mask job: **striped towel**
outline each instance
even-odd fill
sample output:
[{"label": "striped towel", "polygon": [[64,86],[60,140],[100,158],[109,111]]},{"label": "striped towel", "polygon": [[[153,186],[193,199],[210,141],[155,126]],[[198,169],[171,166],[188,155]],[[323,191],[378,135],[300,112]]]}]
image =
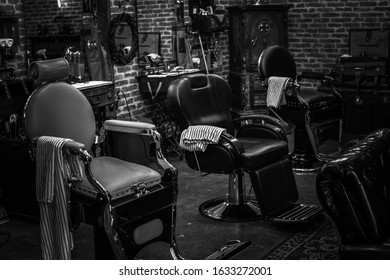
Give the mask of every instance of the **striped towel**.
[{"label": "striped towel", "polygon": [[285,95],[287,83],[292,79],[284,77],[279,77],[271,76],[273,77],[269,77],[268,81],[267,100],[266,98],[267,106],[267,107],[272,108],[281,108],[279,107],[286,104],[286,102]]},{"label": "striped towel", "polygon": [[196,125],[194,126],[190,126],[182,132],[179,145],[182,148],[189,151],[200,151],[204,152],[209,144],[217,144],[221,135],[226,129],[218,127],[213,126],[201,125]]},{"label": "striped towel", "polygon": [[71,234],[69,230],[68,209],[68,195],[67,183],[72,180],[82,180],[82,167],[80,162],[78,156],[66,153],[61,149],[65,143],[73,140],[61,138],[43,136],[38,139],[36,154],[36,197],[39,204],[40,212],[41,246],[43,259],[49,260],[58,259],[62,260],[71,258],[71,250],[73,247],[73,242]]}]

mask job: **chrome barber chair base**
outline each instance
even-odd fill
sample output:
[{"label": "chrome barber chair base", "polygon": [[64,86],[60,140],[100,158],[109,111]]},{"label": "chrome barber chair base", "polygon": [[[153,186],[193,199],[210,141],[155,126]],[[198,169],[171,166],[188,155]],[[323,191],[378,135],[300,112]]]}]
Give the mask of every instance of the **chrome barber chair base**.
[{"label": "chrome barber chair base", "polygon": [[248,196],[244,202],[244,203],[237,205],[238,204],[233,204],[228,201],[227,196],[221,197],[209,200],[203,203],[199,207],[199,212],[204,216],[216,220],[230,222],[240,222],[258,220],[263,218],[256,199],[257,198]]},{"label": "chrome barber chair base", "polygon": [[295,174],[304,173],[311,173],[318,172],[325,163],[324,161],[315,160],[313,161],[297,161],[290,157],[291,162],[292,164],[292,168]]},{"label": "chrome barber chair base", "polygon": [[303,172],[315,172],[319,170],[322,166],[324,162],[318,160],[313,154],[293,153],[289,155],[290,162],[291,160],[292,167],[294,171]]}]

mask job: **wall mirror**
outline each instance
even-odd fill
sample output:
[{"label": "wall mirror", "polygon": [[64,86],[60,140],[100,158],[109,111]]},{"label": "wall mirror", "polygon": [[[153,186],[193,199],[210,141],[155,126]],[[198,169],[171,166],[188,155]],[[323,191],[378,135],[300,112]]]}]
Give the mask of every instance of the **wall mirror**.
[{"label": "wall mirror", "polygon": [[138,35],[138,61],[140,66],[143,67],[151,63],[147,56],[150,54],[155,54],[161,56],[160,47],[160,33],[158,32],[139,32]]},{"label": "wall mirror", "polygon": [[109,44],[110,53],[113,60],[116,64],[126,65],[131,62],[136,55],[138,47],[138,33],[136,19],[129,14],[125,13],[121,13],[111,20],[109,28],[108,40]]},{"label": "wall mirror", "polygon": [[[24,0],[25,22],[26,30],[25,28],[26,47],[28,52],[27,56],[28,62],[37,59],[37,51],[44,50],[46,59],[56,58],[64,55],[66,49],[71,46],[75,46],[80,50],[87,52],[88,41],[96,41],[91,39],[94,30],[100,34],[100,42],[108,52],[108,40],[107,36],[108,32],[108,23],[111,18],[111,4],[110,0],[62,0],[59,8],[57,1],[49,0]],[[108,61],[111,73],[113,71],[111,61]]]}]

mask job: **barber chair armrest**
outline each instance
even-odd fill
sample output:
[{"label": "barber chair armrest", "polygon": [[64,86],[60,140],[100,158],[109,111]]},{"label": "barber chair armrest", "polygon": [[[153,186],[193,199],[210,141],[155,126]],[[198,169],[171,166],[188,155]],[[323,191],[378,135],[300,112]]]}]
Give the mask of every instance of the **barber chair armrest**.
[{"label": "barber chair armrest", "polygon": [[223,132],[220,137],[220,138],[222,141],[221,145],[222,144],[227,144],[233,148],[233,152],[237,155],[244,153],[245,151],[244,147],[240,144],[237,138],[236,138],[232,135],[226,132]]},{"label": "barber chair armrest", "polygon": [[297,80],[300,81],[303,79],[321,80],[324,80],[328,78],[327,74],[315,72],[305,71],[298,75]]},{"label": "barber chair armrest", "polygon": [[[300,86],[295,80],[294,82],[291,78],[287,83],[286,88],[293,88],[297,90],[301,89],[300,88]],[[269,78],[265,79],[262,83],[263,87],[268,87],[268,79]]]},{"label": "barber chair armrest", "polygon": [[251,114],[234,119],[233,122],[238,123],[239,129],[239,133],[245,133],[245,127],[253,128],[255,125],[260,130],[264,130],[264,138],[269,138],[271,134],[273,138],[278,138],[276,139],[287,140],[286,136],[287,132],[291,127],[285,122],[274,117],[266,115],[260,114]]},{"label": "barber chair armrest", "polygon": [[[73,141],[69,141],[64,144],[64,148],[69,149],[69,151],[79,151],[85,149],[85,145],[84,144],[71,140]],[[39,137],[35,137],[31,140],[32,144],[36,145],[38,141]]]},{"label": "barber chair armrest", "polygon": [[142,135],[152,136],[154,130],[155,132],[156,128],[154,124],[147,123],[143,122],[130,121],[118,120],[106,120],[103,125],[104,129],[108,131],[137,134]]},{"label": "barber chair armrest", "polygon": [[321,81],[321,87],[330,88],[330,91],[334,97],[340,100],[342,100],[342,96],[338,93],[334,86],[334,79],[330,76],[328,74],[312,72],[304,71],[303,73],[298,76],[297,80],[299,81],[302,79],[309,79]]},{"label": "barber chair armrest", "polygon": [[156,168],[159,169],[162,174],[162,181],[171,181],[177,178],[177,169],[168,162],[163,153],[161,147],[161,136],[157,130],[155,125],[150,123],[134,121],[114,120],[106,120],[103,125],[103,128],[107,131],[125,133],[130,134],[134,134],[151,137],[155,145],[155,154],[156,162],[153,162],[157,165]]},{"label": "barber chair armrest", "polygon": [[[68,153],[76,154],[80,156],[84,163],[84,164],[89,165],[92,160],[92,156],[86,151],[85,146],[83,143],[77,142],[73,140],[65,143],[63,147],[65,151],[70,152]],[[39,138],[40,137],[34,137],[31,141],[31,142],[34,146],[35,147],[37,143]],[[35,148],[31,151],[32,158],[33,157],[34,159],[35,155]]]}]

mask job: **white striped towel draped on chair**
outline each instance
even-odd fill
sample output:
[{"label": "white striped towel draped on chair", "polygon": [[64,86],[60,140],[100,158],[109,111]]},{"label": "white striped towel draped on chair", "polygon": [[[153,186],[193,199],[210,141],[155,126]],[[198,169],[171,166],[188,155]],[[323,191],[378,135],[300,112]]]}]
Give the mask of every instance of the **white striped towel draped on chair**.
[{"label": "white striped towel draped on chair", "polygon": [[285,94],[287,89],[286,88],[287,85],[291,78],[285,77],[280,77],[272,76],[268,78],[268,83],[267,98],[266,100],[268,109],[269,108],[277,108],[277,110],[281,106],[286,104]]},{"label": "white striped towel draped on chair", "polygon": [[43,136],[38,139],[36,151],[36,196],[39,203],[40,210],[41,246],[43,259],[50,260],[58,259],[62,260],[71,258],[71,250],[73,247],[73,240],[69,229],[68,204],[68,182],[75,179],[82,180],[82,167],[78,156],[69,154],[63,151],[63,146],[66,142],[74,140],[54,137]]},{"label": "white striped towel draped on chair", "polygon": [[181,148],[190,151],[200,151],[204,152],[209,144],[217,144],[221,135],[226,129],[218,127],[205,125],[196,125],[194,126],[190,126],[181,133],[180,142],[179,144]]}]

